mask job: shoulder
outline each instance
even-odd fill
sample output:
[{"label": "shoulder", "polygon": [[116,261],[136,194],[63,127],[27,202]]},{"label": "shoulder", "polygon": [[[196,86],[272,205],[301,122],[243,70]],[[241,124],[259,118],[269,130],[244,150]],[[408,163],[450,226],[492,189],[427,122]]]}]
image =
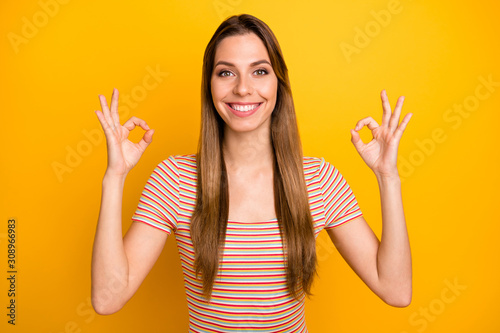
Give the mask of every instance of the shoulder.
[{"label": "shoulder", "polygon": [[171,155],[167,158],[163,160],[159,163],[159,166],[165,166],[174,167],[177,169],[188,169],[192,168],[196,169],[196,154],[187,154],[185,155]]},{"label": "shoulder", "polygon": [[157,174],[163,176],[169,176],[169,178],[176,178],[181,175],[189,175],[196,174],[196,154],[190,154],[186,155],[171,155],[159,162],[155,168],[152,174]]},{"label": "shoulder", "polygon": [[196,154],[188,154],[186,155],[172,155],[167,159],[170,159],[176,163],[179,167],[190,168],[196,168]]},{"label": "shoulder", "polygon": [[334,168],[333,166],[322,157],[303,157],[303,161],[304,173],[306,176],[310,175],[319,174],[326,169],[330,168]]},{"label": "shoulder", "polygon": [[306,181],[306,185],[309,186],[318,185],[322,187],[329,183],[333,180],[337,180],[343,177],[342,176],[335,166],[327,161],[322,157],[303,157],[304,172],[304,176]]}]

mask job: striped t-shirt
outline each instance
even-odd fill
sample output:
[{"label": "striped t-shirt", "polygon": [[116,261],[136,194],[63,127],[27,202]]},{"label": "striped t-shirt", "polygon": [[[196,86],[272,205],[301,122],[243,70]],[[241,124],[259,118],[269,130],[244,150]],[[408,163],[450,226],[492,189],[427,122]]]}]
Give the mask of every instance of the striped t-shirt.
[{"label": "striped t-shirt", "polygon": [[[196,279],[194,269],[194,252],[190,234],[190,219],[194,210],[196,199],[196,155],[171,156],[157,165],[146,184],[132,220],[142,222],[168,233],[175,233],[182,266],[189,313],[189,332],[307,332],[305,321],[304,306],[305,293],[301,291],[300,302],[293,299],[287,291],[282,242],[277,220],[248,222],[228,221],[223,255],[218,274],[214,283],[211,302],[207,303],[202,294],[202,282],[200,276]],[[354,195],[345,180],[335,167],[319,158],[304,157],[303,164],[315,234],[316,238],[322,229],[336,227],[362,215]]]}]

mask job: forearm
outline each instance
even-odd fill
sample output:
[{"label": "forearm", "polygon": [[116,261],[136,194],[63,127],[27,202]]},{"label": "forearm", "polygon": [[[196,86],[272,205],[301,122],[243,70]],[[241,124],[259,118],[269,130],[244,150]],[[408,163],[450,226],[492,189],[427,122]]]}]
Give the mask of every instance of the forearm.
[{"label": "forearm", "polygon": [[106,174],[103,179],[102,194],[100,212],[93,246],[92,267],[92,302],[96,311],[102,314],[117,312],[123,305],[122,301],[128,282],[128,261],[124,248],[122,232],[122,222],[121,215],[123,190],[125,178],[113,176]]},{"label": "forearm", "polygon": [[382,233],[381,240],[377,256],[377,268],[379,281],[383,289],[389,302],[403,306],[411,301],[412,283],[412,274],[411,253],[403,207],[401,188],[401,183],[398,175],[391,177],[387,177],[377,176],[380,192],[382,215]]}]

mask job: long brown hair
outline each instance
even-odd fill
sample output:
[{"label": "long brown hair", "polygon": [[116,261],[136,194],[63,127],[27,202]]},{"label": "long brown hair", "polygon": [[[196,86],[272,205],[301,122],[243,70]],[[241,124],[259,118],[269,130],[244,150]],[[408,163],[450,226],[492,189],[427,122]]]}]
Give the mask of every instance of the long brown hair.
[{"label": "long brown hair", "polygon": [[194,262],[196,275],[201,274],[203,282],[203,294],[210,299],[224,245],[229,208],[228,179],[222,149],[224,133],[224,121],[218,114],[213,103],[211,91],[211,78],[214,67],[215,54],[218,44],[226,37],[253,33],[261,39],[267,49],[273,69],[278,79],[278,87],[276,104],[271,117],[271,138],[274,154],[274,165],[273,169],[275,209],[284,248],[284,257],[286,268],[287,287],[291,296],[298,300],[301,289],[309,296],[316,269],[316,254],[315,239],[306,186],[304,177],[302,149],[296,120],[295,111],[287,69],[278,41],[268,26],[256,17],[246,14],[230,16],[217,29],[206,48],[203,61],[202,80],[202,106],[201,129],[197,158],[197,200],[190,227],[195,256]]}]

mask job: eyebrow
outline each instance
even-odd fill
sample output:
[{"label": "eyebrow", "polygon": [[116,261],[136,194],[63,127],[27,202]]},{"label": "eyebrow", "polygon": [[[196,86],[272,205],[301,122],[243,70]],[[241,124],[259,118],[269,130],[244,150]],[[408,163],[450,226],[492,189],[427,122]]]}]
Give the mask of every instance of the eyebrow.
[{"label": "eyebrow", "polygon": [[[263,59],[254,62],[250,64],[250,68],[251,67],[258,65],[262,63],[265,63],[271,66],[271,65],[267,60]],[[219,65],[225,65],[235,67],[235,65],[229,62],[225,61],[218,61],[214,67],[214,68],[218,66]]]}]

